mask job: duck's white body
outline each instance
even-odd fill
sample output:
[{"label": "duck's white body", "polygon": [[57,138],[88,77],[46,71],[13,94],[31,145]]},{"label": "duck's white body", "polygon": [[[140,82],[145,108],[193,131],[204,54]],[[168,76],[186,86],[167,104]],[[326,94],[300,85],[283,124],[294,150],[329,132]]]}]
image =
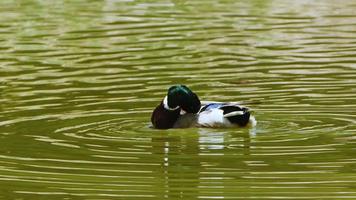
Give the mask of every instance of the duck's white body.
[{"label": "duck's white body", "polygon": [[[174,125],[174,128],[198,127],[210,127],[214,128],[221,127],[234,127],[239,125],[230,121],[231,117],[238,117],[246,114],[245,110],[246,108],[239,105],[235,103],[231,103],[209,102],[202,102],[202,106],[200,110],[197,114],[187,113],[181,113],[179,118]],[[248,120],[251,126],[256,126],[256,121],[254,117],[250,116]],[[229,111],[226,109],[229,108]]]},{"label": "duck's white body", "polygon": [[199,126],[206,127],[229,127],[234,126],[225,116],[224,118],[223,110],[219,109],[210,109],[210,110],[199,113],[197,123]]}]

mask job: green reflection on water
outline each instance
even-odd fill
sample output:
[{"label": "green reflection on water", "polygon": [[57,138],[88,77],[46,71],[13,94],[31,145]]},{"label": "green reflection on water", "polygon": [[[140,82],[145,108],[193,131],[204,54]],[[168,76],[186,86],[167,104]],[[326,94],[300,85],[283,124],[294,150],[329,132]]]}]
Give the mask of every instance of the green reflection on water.
[{"label": "green reflection on water", "polygon": [[[159,199],[264,198],[356,198],[355,189],[355,81],[355,3],[351,1],[233,1],[229,0],[212,2],[179,0],[169,1],[32,1],[1,1],[0,6],[0,98],[0,199]],[[187,84],[204,100],[241,102],[251,108],[259,124],[253,129],[212,129],[195,128],[160,131],[151,129],[149,120],[152,109],[160,102],[168,87],[177,83]]]}]

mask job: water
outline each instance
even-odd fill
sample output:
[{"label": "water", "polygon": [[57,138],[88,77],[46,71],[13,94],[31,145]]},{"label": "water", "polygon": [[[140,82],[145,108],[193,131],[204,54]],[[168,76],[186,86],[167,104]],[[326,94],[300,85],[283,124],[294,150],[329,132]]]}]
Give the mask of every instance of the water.
[{"label": "water", "polygon": [[[45,1],[37,0],[12,2],[6,0],[0,2],[0,95],[0,199],[237,199],[260,198],[307,199],[356,199],[356,103],[356,26],[355,1],[277,1],[235,1],[231,0],[211,1],[162,0],[156,1]],[[204,100],[217,101],[238,101],[251,108],[258,122],[256,129],[211,129],[199,128],[168,130],[151,130],[149,120],[151,112],[164,96],[168,87],[178,83],[186,84]]]}]

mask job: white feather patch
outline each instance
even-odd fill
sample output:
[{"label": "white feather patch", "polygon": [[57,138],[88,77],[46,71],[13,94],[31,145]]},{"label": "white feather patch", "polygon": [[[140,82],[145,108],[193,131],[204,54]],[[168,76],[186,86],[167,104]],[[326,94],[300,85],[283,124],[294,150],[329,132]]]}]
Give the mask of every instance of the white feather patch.
[{"label": "white feather patch", "polygon": [[224,117],[230,117],[235,116],[242,115],[245,113],[242,111],[233,111],[235,112],[231,112],[224,115]]},{"label": "white feather patch", "polygon": [[180,107],[178,106],[174,108],[170,108],[168,105],[168,98],[166,95],[163,101],[164,108],[167,110],[173,111],[178,109]]},{"label": "white feather patch", "polygon": [[198,124],[199,126],[208,127],[217,127],[228,126],[232,124],[227,120],[225,119],[223,115],[223,111],[219,109],[211,109],[211,110],[200,112],[198,118]]}]

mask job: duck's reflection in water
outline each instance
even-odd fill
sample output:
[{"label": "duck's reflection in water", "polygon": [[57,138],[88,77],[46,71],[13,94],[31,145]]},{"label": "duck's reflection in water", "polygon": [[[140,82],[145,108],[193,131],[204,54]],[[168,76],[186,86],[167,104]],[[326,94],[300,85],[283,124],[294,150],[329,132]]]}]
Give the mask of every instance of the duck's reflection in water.
[{"label": "duck's reflection in water", "polygon": [[152,145],[153,151],[152,153],[160,157],[161,163],[160,167],[154,172],[158,174],[154,177],[160,177],[158,181],[162,189],[158,195],[162,198],[196,198],[202,195],[202,188],[209,187],[213,184],[224,187],[224,182],[226,178],[225,170],[232,171],[240,171],[243,165],[242,161],[246,159],[250,154],[250,147],[251,137],[248,129],[235,131],[220,129],[203,129],[186,129],[186,132],[178,131],[163,131],[152,138]]}]

